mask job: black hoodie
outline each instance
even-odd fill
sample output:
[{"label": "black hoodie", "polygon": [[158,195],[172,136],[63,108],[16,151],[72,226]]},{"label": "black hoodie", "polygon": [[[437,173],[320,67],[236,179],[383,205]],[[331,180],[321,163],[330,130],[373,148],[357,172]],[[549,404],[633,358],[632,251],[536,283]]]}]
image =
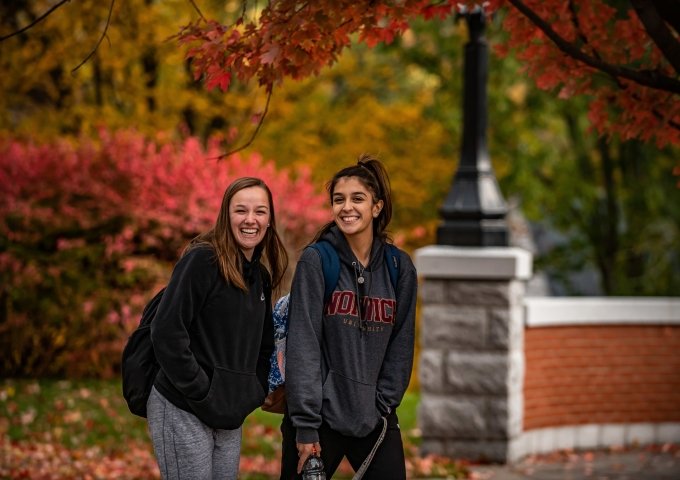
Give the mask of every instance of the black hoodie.
[{"label": "black hoodie", "polygon": [[211,246],[201,245],[190,250],[177,262],[151,327],[151,337],[156,357],[161,368],[154,385],[161,394],[179,408],[193,413],[210,428],[233,429],[240,427],[247,415],[262,404],[266,394],[269,359],[274,347],[273,326],[271,319],[271,283],[269,275],[259,262],[259,249],[249,263],[240,252],[247,292],[227,283],[219,270],[215,253]]},{"label": "black hoodie", "polygon": [[[375,238],[371,251],[369,263],[361,275],[366,279],[363,284],[358,283],[359,269],[352,264],[356,260],[343,234],[334,226],[322,239],[331,243],[339,254],[340,273],[336,289],[324,307],[324,281],[319,254],[312,248],[305,249],[297,265],[291,289],[286,357],[286,390],[289,416],[297,430],[297,442],[312,443],[318,441],[318,429],[323,421],[340,433],[356,437],[365,436],[377,426],[381,416],[393,411],[400,403],[408,385],[413,363],[417,278],[415,269],[409,256],[401,250],[397,291],[393,288],[385,261],[383,241]],[[362,301],[357,304],[357,291]]]}]

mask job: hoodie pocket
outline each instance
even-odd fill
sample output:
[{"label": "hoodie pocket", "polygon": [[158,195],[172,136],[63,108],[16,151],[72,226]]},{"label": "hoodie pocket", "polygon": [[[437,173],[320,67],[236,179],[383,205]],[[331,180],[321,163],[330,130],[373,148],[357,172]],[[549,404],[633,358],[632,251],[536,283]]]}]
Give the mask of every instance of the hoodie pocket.
[{"label": "hoodie pocket", "polygon": [[335,430],[345,435],[356,437],[362,437],[368,435],[376,426],[381,416],[376,407],[375,398],[376,386],[356,381],[331,370],[328,375],[323,386],[323,394],[322,415],[325,421]]},{"label": "hoodie pocket", "polygon": [[265,393],[255,373],[240,372],[217,367],[213,371],[210,388],[206,397],[200,400],[187,400],[194,413],[204,423],[212,428],[233,430],[241,426],[247,415],[263,404]]}]

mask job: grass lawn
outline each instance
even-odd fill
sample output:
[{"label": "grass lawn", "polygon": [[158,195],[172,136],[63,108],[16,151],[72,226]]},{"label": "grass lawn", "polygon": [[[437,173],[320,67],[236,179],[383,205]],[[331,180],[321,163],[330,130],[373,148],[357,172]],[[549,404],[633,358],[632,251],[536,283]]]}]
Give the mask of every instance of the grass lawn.
[{"label": "grass lawn", "polygon": [[[149,440],[145,420],[130,414],[121,394],[120,381],[82,380],[22,380],[0,379],[0,478],[68,478],[89,476],[93,478],[158,478],[158,473]],[[240,478],[247,480],[278,478],[280,454],[280,415],[265,412],[258,409],[246,420],[244,427]],[[409,392],[397,412],[403,434],[410,478],[446,477],[451,478],[465,478],[464,469],[457,463],[438,458],[419,458],[418,451],[420,436],[416,426],[416,407],[419,394]],[[348,464],[343,464],[335,478],[351,478],[352,474]]]}]

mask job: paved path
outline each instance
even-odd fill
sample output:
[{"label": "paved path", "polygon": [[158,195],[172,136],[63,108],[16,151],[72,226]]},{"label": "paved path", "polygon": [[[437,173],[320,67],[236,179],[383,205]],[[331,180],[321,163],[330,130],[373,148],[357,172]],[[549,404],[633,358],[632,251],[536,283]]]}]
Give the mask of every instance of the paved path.
[{"label": "paved path", "polygon": [[476,466],[471,468],[472,474],[471,479],[478,480],[645,480],[680,480],[680,446],[666,446],[654,448],[642,448],[629,450],[562,453],[528,458],[512,466]]}]

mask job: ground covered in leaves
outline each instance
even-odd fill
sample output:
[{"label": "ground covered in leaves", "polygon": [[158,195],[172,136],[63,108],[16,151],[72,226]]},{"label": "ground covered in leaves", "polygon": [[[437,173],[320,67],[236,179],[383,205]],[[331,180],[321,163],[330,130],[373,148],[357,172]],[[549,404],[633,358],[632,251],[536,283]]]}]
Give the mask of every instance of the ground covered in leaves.
[{"label": "ground covered in leaves", "polygon": [[[159,474],[148,437],[145,420],[130,414],[121,395],[119,382],[109,381],[31,380],[6,380],[0,380],[0,478],[49,480],[77,478],[88,479],[136,479],[159,478]],[[241,479],[248,480],[278,478],[280,455],[280,416],[258,411],[247,419],[244,429],[241,463]],[[445,459],[431,456],[420,457],[418,451],[420,437],[415,425],[415,410],[418,395],[409,393],[398,412],[404,436],[409,478],[467,478],[465,465]],[[336,478],[352,478],[352,472],[348,464],[343,464]]]}]

